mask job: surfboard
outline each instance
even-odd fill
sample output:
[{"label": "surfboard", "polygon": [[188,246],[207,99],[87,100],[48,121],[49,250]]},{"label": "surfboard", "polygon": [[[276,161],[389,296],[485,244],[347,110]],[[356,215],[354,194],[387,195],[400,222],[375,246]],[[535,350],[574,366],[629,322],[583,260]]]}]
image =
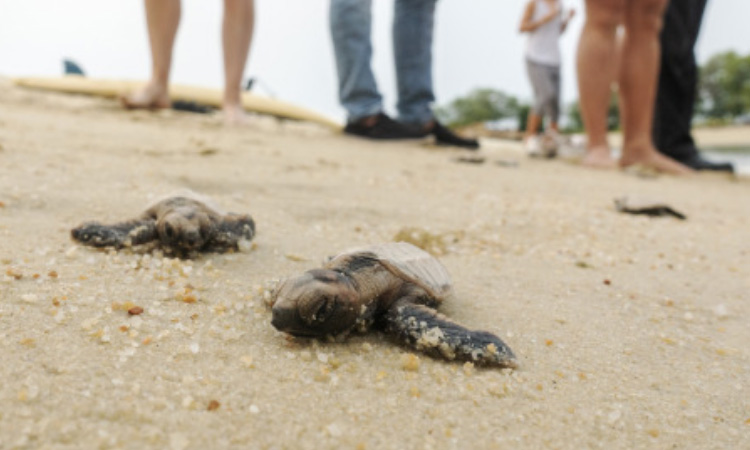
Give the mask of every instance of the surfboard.
[{"label": "surfboard", "polygon": [[[87,78],[81,76],[70,75],[59,77],[25,77],[13,79],[14,84],[27,88],[114,98],[143,86],[144,81]],[[342,125],[336,121],[314,111],[276,99],[265,97],[249,92],[243,92],[242,97],[242,103],[245,110],[261,114],[271,115],[276,117],[315,123],[328,127],[335,131],[341,131]],[[175,84],[170,86],[170,96],[173,101],[183,101],[194,102],[220,108],[222,104],[222,91],[216,89],[196,86]]]}]

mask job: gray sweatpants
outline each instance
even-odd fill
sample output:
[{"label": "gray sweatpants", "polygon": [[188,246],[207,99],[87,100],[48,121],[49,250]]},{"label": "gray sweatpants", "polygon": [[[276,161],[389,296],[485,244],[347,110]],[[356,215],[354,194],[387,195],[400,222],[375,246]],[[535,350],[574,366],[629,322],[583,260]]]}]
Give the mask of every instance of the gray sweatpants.
[{"label": "gray sweatpants", "polygon": [[534,103],[532,107],[532,112],[539,116],[545,116],[552,122],[557,123],[560,115],[560,67],[536,63],[527,59],[526,62],[528,75],[534,91]]}]

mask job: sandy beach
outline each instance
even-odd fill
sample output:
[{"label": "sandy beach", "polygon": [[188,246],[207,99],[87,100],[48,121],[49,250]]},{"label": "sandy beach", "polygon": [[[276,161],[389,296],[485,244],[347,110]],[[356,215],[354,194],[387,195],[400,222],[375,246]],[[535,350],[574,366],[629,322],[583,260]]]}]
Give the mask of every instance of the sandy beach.
[{"label": "sandy beach", "polygon": [[[316,126],[255,116],[245,129],[224,128],[219,117],[171,112],[125,112],[110,100],[20,90],[3,78],[0,89],[0,449],[77,448],[466,449],[473,448],[750,449],[750,183],[714,173],[684,178],[642,178],[629,173],[592,171],[562,161],[526,160],[513,145],[486,141],[484,165],[455,162],[463,153],[422,142],[374,143],[341,136]],[[334,343],[290,338],[272,328],[263,293],[268,283],[318,266],[325,257],[351,247],[387,241],[409,227],[434,235],[441,260],[452,274],[457,297],[441,311],[467,326],[496,333],[515,351],[521,365],[517,371],[485,369],[421,356],[377,331]],[[231,254],[207,254],[193,260],[176,260],[157,253],[100,251],[75,245],[69,230],[87,219],[112,222],[136,217],[153,199],[185,187],[209,196],[228,211],[252,214],[259,231],[250,250]],[[688,215],[687,221],[616,213],[612,200],[627,193],[659,198]],[[145,310],[135,317],[126,312],[134,305]]]}]

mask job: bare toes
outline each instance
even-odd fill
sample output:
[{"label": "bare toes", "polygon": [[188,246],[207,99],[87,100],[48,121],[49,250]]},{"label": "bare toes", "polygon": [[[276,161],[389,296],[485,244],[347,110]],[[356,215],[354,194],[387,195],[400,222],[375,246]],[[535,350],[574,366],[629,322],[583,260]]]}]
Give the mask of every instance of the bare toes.
[{"label": "bare toes", "polygon": [[609,148],[601,148],[597,149],[592,149],[588,151],[581,161],[582,166],[599,169],[614,169],[616,166],[616,162],[612,159]]}]

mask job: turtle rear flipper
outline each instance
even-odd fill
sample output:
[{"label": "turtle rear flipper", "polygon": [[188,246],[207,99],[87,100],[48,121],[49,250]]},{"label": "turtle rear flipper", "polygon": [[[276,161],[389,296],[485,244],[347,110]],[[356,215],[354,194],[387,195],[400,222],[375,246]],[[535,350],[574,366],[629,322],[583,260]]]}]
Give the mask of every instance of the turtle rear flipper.
[{"label": "turtle rear flipper", "polygon": [[651,216],[672,216],[678,219],[682,220],[686,220],[686,216],[680,212],[668,206],[665,205],[643,210],[642,214],[645,214]]},{"label": "turtle rear flipper", "polygon": [[409,297],[398,301],[388,312],[385,317],[387,331],[397,335],[399,339],[418,350],[434,356],[452,360],[456,359],[469,361],[478,365],[514,368],[518,366],[514,353],[499,337],[487,332],[470,330],[446,318],[427,306],[413,302]]},{"label": "turtle rear flipper", "polygon": [[144,220],[139,219],[112,225],[103,225],[97,222],[89,222],[82,225],[71,230],[71,237],[76,241],[82,244],[95,247],[114,247],[119,248],[145,244],[154,240],[158,239],[155,220]]},{"label": "turtle rear flipper", "polygon": [[625,213],[640,215],[645,215],[654,217],[665,216],[671,216],[685,221],[687,217],[682,213],[664,202],[648,199],[629,196],[614,199],[616,210]]},{"label": "turtle rear flipper", "polygon": [[217,251],[236,250],[239,248],[239,241],[244,240],[251,241],[255,234],[255,223],[250,215],[245,215],[229,213],[220,220],[216,225],[214,234],[207,244],[207,250]]}]

